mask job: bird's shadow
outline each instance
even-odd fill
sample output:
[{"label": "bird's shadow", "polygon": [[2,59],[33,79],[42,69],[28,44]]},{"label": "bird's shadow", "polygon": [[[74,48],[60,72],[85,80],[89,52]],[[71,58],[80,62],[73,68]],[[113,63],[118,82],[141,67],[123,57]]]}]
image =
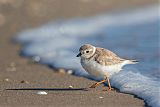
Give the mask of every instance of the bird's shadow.
[{"label": "bird's shadow", "polygon": [[88,91],[88,89],[86,88],[17,88],[15,89],[5,89],[8,90],[18,90],[16,91],[21,90],[23,90],[26,91],[24,90],[28,91],[26,90],[30,91],[28,90],[35,91]]}]

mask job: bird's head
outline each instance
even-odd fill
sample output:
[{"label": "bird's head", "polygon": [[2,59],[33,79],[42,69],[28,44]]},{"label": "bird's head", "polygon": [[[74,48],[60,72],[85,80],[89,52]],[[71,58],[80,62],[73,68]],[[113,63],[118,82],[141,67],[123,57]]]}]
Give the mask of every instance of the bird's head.
[{"label": "bird's head", "polygon": [[87,59],[93,56],[96,50],[96,46],[95,48],[94,46],[89,44],[84,44],[86,45],[81,46],[79,50],[79,55],[78,53],[77,57],[81,57],[82,58]]}]

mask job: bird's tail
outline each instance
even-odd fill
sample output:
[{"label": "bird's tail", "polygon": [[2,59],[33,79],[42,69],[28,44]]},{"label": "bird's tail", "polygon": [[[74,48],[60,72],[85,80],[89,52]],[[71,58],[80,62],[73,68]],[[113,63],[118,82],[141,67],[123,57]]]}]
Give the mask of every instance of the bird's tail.
[{"label": "bird's tail", "polygon": [[128,64],[135,64],[139,62],[140,61],[134,60],[127,60],[128,62]]}]

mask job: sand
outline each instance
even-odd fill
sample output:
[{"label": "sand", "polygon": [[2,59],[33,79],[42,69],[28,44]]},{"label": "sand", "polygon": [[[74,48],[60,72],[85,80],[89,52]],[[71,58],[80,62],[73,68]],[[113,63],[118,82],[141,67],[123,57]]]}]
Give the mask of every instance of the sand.
[{"label": "sand", "polygon": [[[105,12],[115,10],[138,7],[145,5],[151,5],[159,1],[153,0],[125,0],[121,1],[113,0],[0,0],[0,107],[7,106],[17,107],[28,106],[44,106],[42,107],[51,106],[57,107],[64,106],[72,107],[71,106],[97,107],[95,106],[104,107],[142,107],[146,105],[143,100],[136,97],[132,95],[128,94],[121,93],[117,91],[105,92],[107,91],[102,91],[102,86],[95,89],[84,90],[84,88],[88,87],[94,83],[94,81],[83,78],[61,73],[57,73],[57,71],[50,68],[46,66],[33,63],[30,59],[19,56],[20,45],[11,43],[11,39],[16,35],[16,33],[25,29],[35,27],[43,24],[52,20],[67,19],[75,17],[84,17],[102,13]],[[44,91],[47,92],[47,95],[41,95],[36,93],[40,91]]]}]

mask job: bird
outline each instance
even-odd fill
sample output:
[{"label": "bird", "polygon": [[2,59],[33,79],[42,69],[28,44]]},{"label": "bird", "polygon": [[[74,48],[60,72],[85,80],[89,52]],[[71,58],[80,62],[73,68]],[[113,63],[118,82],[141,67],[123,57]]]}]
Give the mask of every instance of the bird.
[{"label": "bird", "polygon": [[103,83],[107,81],[108,85],[107,91],[110,91],[114,89],[111,87],[110,78],[113,75],[121,71],[123,66],[129,64],[135,64],[139,62],[136,60],[131,60],[122,58],[117,55],[111,51],[107,49],[99,47],[96,47],[90,44],[83,44],[79,49],[79,54],[76,56],[81,58],[80,59],[81,64],[85,71],[89,72],[87,73],[89,74],[96,77],[103,77],[103,79],[99,82],[94,83],[90,88],[94,88]]}]

